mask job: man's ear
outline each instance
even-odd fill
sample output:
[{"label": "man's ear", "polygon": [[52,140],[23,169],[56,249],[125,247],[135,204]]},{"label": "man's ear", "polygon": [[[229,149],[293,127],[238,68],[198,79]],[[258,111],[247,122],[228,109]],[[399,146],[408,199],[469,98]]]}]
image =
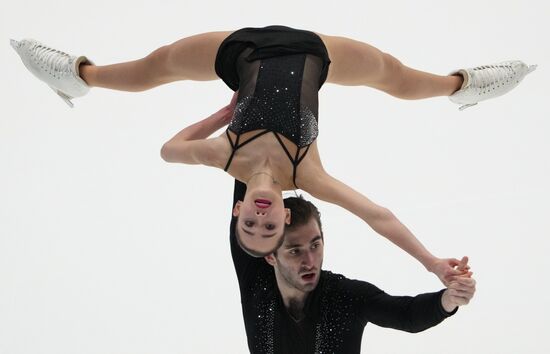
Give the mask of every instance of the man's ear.
[{"label": "man's ear", "polygon": [[270,266],[275,266],[276,264],[276,260],[274,255],[273,253],[269,255],[264,257],[264,258],[268,264],[272,265]]},{"label": "man's ear", "polygon": [[285,224],[288,225],[291,223],[291,210],[289,208],[285,208]]},{"label": "man's ear", "polygon": [[238,217],[240,213],[240,209],[242,202],[242,201],[238,200],[240,201],[237,201],[233,209],[233,215],[234,217]]}]

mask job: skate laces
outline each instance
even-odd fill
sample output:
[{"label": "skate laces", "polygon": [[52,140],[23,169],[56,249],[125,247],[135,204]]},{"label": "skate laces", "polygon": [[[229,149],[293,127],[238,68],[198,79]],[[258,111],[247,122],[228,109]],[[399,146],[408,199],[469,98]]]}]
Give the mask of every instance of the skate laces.
[{"label": "skate laces", "polygon": [[66,64],[68,64],[71,59],[70,55],[64,52],[45,46],[41,44],[36,44],[33,48],[36,57],[43,65],[47,66],[47,68],[56,72],[70,72],[70,66]]},{"label": "skate laces", "polygon": [[490,90],[494,90],[496,85],[501,86],[499,85],[511,80],[515,74],[515,70],[513,69],[511,64],[507,63],[499,63],[501,64],[487,65],[472,68],[473,74],[471,78],[471,86],[477,88],[482,89],[482,94]]}]

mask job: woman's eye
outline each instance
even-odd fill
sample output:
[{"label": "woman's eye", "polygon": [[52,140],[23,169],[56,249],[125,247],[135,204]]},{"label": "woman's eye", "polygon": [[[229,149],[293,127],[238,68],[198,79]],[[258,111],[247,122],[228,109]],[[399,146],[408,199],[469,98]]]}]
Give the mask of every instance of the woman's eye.
[{"label": "woman's eye", "polygon": [[244,222],[245,226],[250,227],[251,227],[255,224],[253,223],[255,222],[249,221],[248,220]]},{"label": "woman's eye", "polygon": [[271,224],[266,224],[265,226],[267,230],[271,230],[275,229],[275,225]]}]

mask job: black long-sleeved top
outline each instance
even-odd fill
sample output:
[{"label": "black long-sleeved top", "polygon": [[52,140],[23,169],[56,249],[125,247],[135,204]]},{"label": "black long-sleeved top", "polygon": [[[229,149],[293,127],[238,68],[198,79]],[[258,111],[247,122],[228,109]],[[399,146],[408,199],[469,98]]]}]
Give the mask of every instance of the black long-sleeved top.
[{"label": "black long-sleeved top", "polygon": [[[351,354],[360,352],[362,336],[365,325],[369,322],[382,326],[412,332],[419,332],[436,325],[455,312],[449,314],[442,308],[441,301],[442,290],[438,292],[422,294],[413,297],[407,296],[390,296],[375,286],[367,282],[348,279],[344,276],[327,271],[322,271],[318,285],[308,296],[304,308],[305,317],[298,323],[288,314],[277,285],[273,268],[262,258],[253,258],[240,249],[235,238],[236,217],[231,220],[230,238],[231,252],[240,287],[243,314],[248,341],[249,350],[253,353],[279,354],[340,353]],[[235,181],[234,202],[244,199],[246,187],[243,183]]]}]

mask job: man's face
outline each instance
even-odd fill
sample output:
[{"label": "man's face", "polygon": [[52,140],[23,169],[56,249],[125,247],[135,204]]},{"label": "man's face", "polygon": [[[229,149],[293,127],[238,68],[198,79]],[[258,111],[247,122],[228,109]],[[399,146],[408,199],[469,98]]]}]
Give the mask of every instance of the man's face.
[{"label": "man's face", "polygon": [[277,251],[276,255],[271,255],[265,258],[273,266],[279,275],[278,280],[284,282],[283,286],[306,292],[314,290],[318,283],[320,275],[323,258],[323,239],[318,225],[315,219],[311,218],[307,224],[285,232],[285,239],[283,244]]}]

